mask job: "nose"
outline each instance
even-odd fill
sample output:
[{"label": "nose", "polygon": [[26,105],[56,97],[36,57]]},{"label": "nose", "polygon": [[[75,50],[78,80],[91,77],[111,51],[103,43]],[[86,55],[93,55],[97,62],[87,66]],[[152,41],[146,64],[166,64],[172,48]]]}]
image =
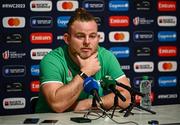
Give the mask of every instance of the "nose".
[{"label": "nose", "polygon": [[84,40],[84,45],[89,45],[90,41],[89,42],[89,37],[87,35]]}]

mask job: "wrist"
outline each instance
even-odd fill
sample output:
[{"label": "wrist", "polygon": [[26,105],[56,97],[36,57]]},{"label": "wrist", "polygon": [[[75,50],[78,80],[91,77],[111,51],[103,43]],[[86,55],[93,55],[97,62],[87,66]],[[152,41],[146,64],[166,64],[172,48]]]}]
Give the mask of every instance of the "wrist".
[{"label": "wrist", "polygon": [[80,70],[78,74],[79,74],[80,77],[84,80],[89,77],[86,73]]}]

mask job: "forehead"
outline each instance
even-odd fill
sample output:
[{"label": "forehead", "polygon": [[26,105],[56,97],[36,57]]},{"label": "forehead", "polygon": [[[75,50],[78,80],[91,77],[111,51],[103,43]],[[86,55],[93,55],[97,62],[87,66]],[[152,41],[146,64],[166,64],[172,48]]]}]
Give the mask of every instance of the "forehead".
[{"label": "forehead", "polygon": [[74,33],[79,32],[86,33],[97,32],[98,29],[97,24],[95,21],[76,21],[71,25],[71,29],[70,27],[71,31],[71,34],[73,32]]}]

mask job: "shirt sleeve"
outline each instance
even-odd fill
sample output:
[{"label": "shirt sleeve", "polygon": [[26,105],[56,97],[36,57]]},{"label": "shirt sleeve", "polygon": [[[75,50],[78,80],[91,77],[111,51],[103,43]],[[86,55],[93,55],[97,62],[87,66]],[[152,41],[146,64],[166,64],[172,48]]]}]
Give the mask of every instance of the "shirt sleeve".
[{"label": "shirt sleeve", "polygon": [[109,75],[114,79],[116,79],[120,77],[125,75],[122,69],[121,68],[119,61],[117,59],[114,54],[110,52],[109,55],[109,57],[107,61],[108,62],[107,65],[108,67],[107,72],[108,70],[107,74]]},{"label": "shirt sleeve", "polygon": [[46,57],[42,59],[40,63],[40,81],[42,85],[42,83],[53,82],[58,82],[62,83],[62,77],[63,67],[61,63],[59,63],[57,59],[50,55],[46,56],[44,56]]}]

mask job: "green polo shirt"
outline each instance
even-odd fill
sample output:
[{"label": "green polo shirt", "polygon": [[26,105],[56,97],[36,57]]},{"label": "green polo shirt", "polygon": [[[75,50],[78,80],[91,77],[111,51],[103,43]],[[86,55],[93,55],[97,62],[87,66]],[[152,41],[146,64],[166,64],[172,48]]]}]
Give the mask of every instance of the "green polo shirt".
[{"label": "green polo shirt", "polygon": [[[73,78],[73,77],[77,75],[79,71],[79,66],[74,63],[68,54],[68,48],[67,46],[63,46],[55,49],[47,54],[41,61],[40,64],[40,78],[41,86],[44,84],[53,84],[53,82],[59,83],[62,84],[68,84]],[[101,68],[93,77],[94,79],[98,81],[103,77],[106,75],[108,75],[112,76],[112,78],[116,79],[120,77],[124,74],[117,59],[116,58],[111,52],[102,47],[98,47],[98,59],[100,63],[101,67]],[[36,113],[37,113],[53,112],[48,105],[40,90],[39,95],[39,99],[36,106]],[[91,98],[92,96],[82,91],[78,99],[79,100],[81,100],[87,98]],[[103,91],[99,84],[99,88],[100,88],[98,92],[100,96],[103,96]]]}]

